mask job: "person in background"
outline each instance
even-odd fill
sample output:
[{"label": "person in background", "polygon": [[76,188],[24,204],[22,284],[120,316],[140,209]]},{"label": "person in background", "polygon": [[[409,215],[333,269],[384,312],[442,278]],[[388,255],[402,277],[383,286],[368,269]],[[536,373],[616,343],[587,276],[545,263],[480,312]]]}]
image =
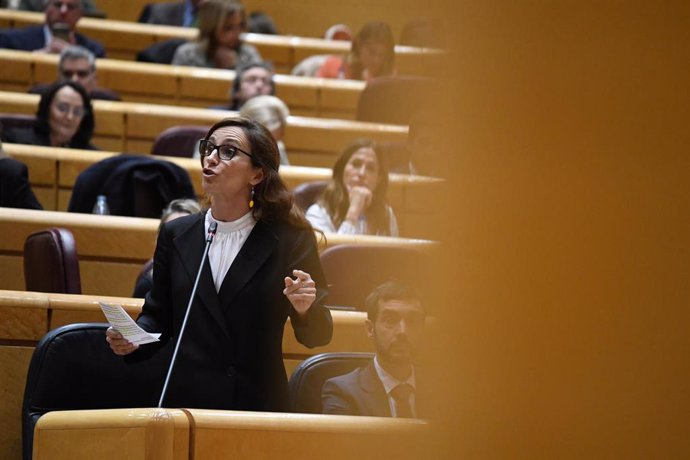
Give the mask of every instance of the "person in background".
[{"label": "person in background", "polygon": [[261,11],[254,11],[249,14],[248,23],[248,32],[258,34],[279,35],[278,30],[271,16]]},{"label": "person in background", "polygon": [[[122,100],[115,92],[97,86],[97,73],[95,56],[87,49],[77,45],[64,48],[60,54],[60,58],[58,66],[58,81],[67,81],[71,80],[80,84],[86,89],[92,99],[113,100]],[[48,84],[39,84],[30,89],[29,93],[39,94],[43,94],[50,85]]]},{"label": "person in background", "polygon": [[410,116],[408,137],[407,144],[407,150],[409,154],[409,161],[394,168],[391,168],[390,172],[407,174],[431,176],[440,175],[439,158],[440,147],[438,128],[431,111],[427,110],[419,110]]},{"label": "person in background", "polygon": [[[331,314],[325,303],[327,284],[319,259],[314,230],[296,206],[278,172],[279,158],[277,146],[269,131],[257,122],[240,117],[223,119],[211,127],[200,146],[202,158],[202,186],[212,205],[206,213],[181,217],[164,225],[158,237],[154,259],[153,287],[147,296],[137,322],[145,331],[162,333],[159,343],[136,346],[111,327],[106,333],[106,339],[115,353],[133,361],[150,357],[170,340],[181,340],[177,359],[164,403],[166,407],[180,407],[283,412],[288,411],[288,387],[282,352],[283,335],[288,316],[297,341],[309,347],[324,345],[331,340],[333,329]],[[203,254],[209,229],[217,225],[217,232],[204,263],[184,336],[180,338],[180,330]]]},{"label": "person in background", "polygon": [[364,25],[353,39],[350,52],[345,56],[329,56],[316,73],[316,77],[328,78],[351,79],[368,81],[376,77],[395,75],[395,41],[391,30],[386,22],[369,22]]},{"label": "person in background", "polygon": [[34,145],[96,150],[91,141],[94,130],[94,117],[90,98],[87,92],[80,84],[70,81],[62,81],[50,85],[47,90],[41,97],[36,115],[36,121],[33,127],[27,128],[20,127],[9,129],[3,132],[3,140],[7,142]]},{"label": "person in background", "polygon": [[[326,61],[333,57],[327,54],[319,54],[305,57],[292,69],[291,74],[297,76],[315,77]],[[324,35],[324,39],[329,40],[348,41],[352,41],[352,33],[349,27],[344,24],[335,24],[327,29]]]},{"label": "person in background", "polygon": [[88,49],[97,57],[105,57],[105,50],[101,44],[75,31],[76,24],[82,16],[82,7],[81,0],[45,0],[44,6],[45,16],[45,21],[44,25],[30,26],[20,29],[7,29],[0,31],[0,48],[49,53],[59,53],[69,45],[79,45]]},{"label": "person in background", "polygon": [[399,236],[397,222],[392,209],[386,204],[388,184],[388,169],[387,164],[377,145],[368,139],[359,139],[348,146],[335,163],[331,181],[327,186],[318,201],[307,209],[306,217],[316,229],[326,232],[342,234],[361,234]]},{"label": "person in background", "polygon": [[273,68],[267,62],[254,62],[240,68],[236,72],[236,76],[231,87],[229,104],[211,107],[211,108],[227,110],[239,110],[245,102],[254,97],[262,95],[275,95],[275,85]]},{"label": "person in background", "polygon": [[289,110],[286,104],[277,97],[270,95],[260,95],[252,98],[245,103],[240,110],[240,116],[255,120],[259,122],[270,131],[277,144],[280,155],[280,165],[289,165],[288,157],[285,146],[283,141],[289,115]]},{"label": "person in background", "polygon": [[0,141],[0,207],[19,208],[42,210],[43,208],[37,199],[31,187],[28,174],[28,170],[25,164],[15,159],[9,157],[4,151]]},{"label": "person in background", "polygon": [[[167,207],[163,210],[157,233],[160,234],[163,225],[182,216],[200,213],[202,209],[196,200],[188,199],[177,199],[170,202]],[[151,289],[153,282],[153,259],[146,263],[142,272],[138,277],[132,297],[137,298],[143,298]]]},{"label": "person in background", "polygon": [[150,3],[146,5],[140,14],[137,22],[144,23],[188,27],[195,27],[197,19],[197,14],[201,6],[207,0],[183,0],[181,1],[154,3]]},{"label": "person in background", "polygon": [[375,416],[403,418],[415,418],[428,415],[425,411],[428,407],[424,392],[418,391],[424,388],[423,381],[419,382],[414,361],[417,350],[423,338],[425,322],[425,310],[419,296],[411,289],[397,281],[390,281],[377,287],[366,299],[367,318],[366,329],[368,337],[374,341],[376,354],[371,363],[350,373],[327,380],[322,389],[322,410],[324,414]]},{"label": "person in background", "polygon": [[185,43],[177,48],[173,57],[172,64],[201,67],[231,69],[242,67],[254,62],[262,62],[261,56],[254,46],[242,42],[241,35],[246,29],[246,23],[244,7],[238,0],[208,0],[200,9],[198,16],[199,35],[197,40]]}]

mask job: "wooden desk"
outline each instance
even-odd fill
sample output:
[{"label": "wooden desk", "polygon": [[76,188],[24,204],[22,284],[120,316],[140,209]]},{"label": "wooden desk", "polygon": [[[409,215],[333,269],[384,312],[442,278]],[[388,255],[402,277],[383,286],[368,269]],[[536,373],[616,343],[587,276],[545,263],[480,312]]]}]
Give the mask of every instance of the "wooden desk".
[{"label": "wooden desk", "polygon": [[[33,189],[44,209],[66,211],[77,176],[89,166],[98,161],[117,154],[119,152],[97,152],[73,149],[31,146],[15,144],[4,144],[4,150],[11,156],[25,163],[29,169],[29,175]],[[430,234],[431,220],[436,216],[436,207],[428,204],[436,202],[436,197],[443,193],[445,182],[441,179],[419,176],[391,174],[389,180],[388,201],[395,211],[401,235],[408,237],[425,237]],[[331,179],[331,169],[294,166],[282,166],[279,173],[289,189],[305,182]],[[201,167],[199,161],[191,158],[167,157],[159,158],[173,162],[187,171],[199,197],[203,195],[201,184]]]},{"label": "wooden desk", "polygon": [[74,460],[98,458],[104,460],[119,460],[124,458],[211,460],[217,459],[240,458],[247,460],[280,458],[286,460],[320,460],[326,458],[336,460],[362,459],[379,460],[383,458],[410,459],[422,458],[430,425],[422,420],[306,414],[268,413],[187,409],[114,409],[110,410],[64,411],[45,414],[37,423],[34,441],[34,460]]},{"label": "wooden desk", "polygon": [[[23,290],[25,286],[23,271],[23,248],[25,239],[30,233],[50,227],[65,227],[74,234],[80,265],[82,290],[83,294],[125,296],[131,295],[136,279],[143,265],[154,253],[158,220],[131,217],[107,216],[49,211],[43,211],[0,208],[0,256],[0,289]],[[435,250],[437,243],[427,240],[358,235],[358,236],[327,234],[326,241],[320,240],[321,248],[347,242],[358,244],[382,244],[396,246],[417,247],[423,250]]]},{"label": "wooden desk", "polygon": [[[210,126],[220,119],[237,114],[236,112],[164,105],[93,100],[96,125],[93,143],[102,149],[135,153],[148,154],[155,139],[162,131],[173,126],[193,124]],[[332,167],[343,148],[355,139],[361,137],[369,138],[379,142],[402,142],[406,140],[408,128],[403,126],[330,119],[324,119],[289,116],[284,141],[292,164],[305,166]],[[35,114],[39,99],[39,95],[0,91],[0,112],[27,114]]]},{"label": "wooden desk", "polygon": [[[121,304],[134,318],[140,312],[143,299],[100,296],[53,294],[18,291],[0,291],[0,377],[0,392],[3,396],[3,403],[0,407],[0,459],[20,459],[21,443],[21,409],[28,368],[33,350],[38,340],[49,331],[63,325],[82,322],[105,322],[98,305],[99,301]],[[288,321],[283,339],[283,355],[288,377],[301,361],[317,353],[341,351],[354,351],[373,352],[372,342],[366,336],[364,325],[366,314],[362,312],[333,311],[334,336],[330,344],[313,349],[307,348],[297,342]]]},{"label": "wooden desk", "polygon": [[[229,91],[237,73],[231,70],[209,69],[166,65],[111,59],[98,59],[97,64],[99,85],[117,92],[124,101],[175,105],[204,108],[227,103]],[[340,80],[275,75],[276,95],[288,105],[293,115],[327,118],[354,119],[359,96],[365,85],[364,81]],[[0,49],[0,61],[4,63],[0,76],[0,90],[25,92],[35,85],[54,81],[57,75],[58,55]]]},{"label": "wooden desk", "polygon": [[[135,23],[108,19],[82,18],[79,22],[77,28],[80,32],[104,45],[108,58],[134,60],[137,52],[157,42],[173,38],[195,39],[197,33],[196,29]],[[304,58],[319,54],[346,54],[351,46],[349,42],[345,42],[292,36],[280,36],[253,34],[244,34],[244,40],[256,47],[264,59],[272,62],[278,73],[290,73],[291,69]],[[396,67],[399,74],[423,75],[428,76],[438,75],[445,58],[445,53],[437,49],[396,46]],[[9,28],[40,24],[44,23],[44,15],[40,13],[0,9],[0,27]]]}]

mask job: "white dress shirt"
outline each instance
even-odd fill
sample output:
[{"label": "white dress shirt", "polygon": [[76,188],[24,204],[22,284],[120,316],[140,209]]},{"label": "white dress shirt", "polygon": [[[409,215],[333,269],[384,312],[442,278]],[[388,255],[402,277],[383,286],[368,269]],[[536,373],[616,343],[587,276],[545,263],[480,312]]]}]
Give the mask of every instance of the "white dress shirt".
[{"label": "white dress shirt", "polygon": [[205,221],[205,232],[207,233],[211,222],[214,221],[218,224],[216,236],[214,238],[209,249],[208,259],[217,293],[218,292],[229,269],[246,240],[254,227],[256,223],[251,211],[234,221],[224,222],[214,219],[209,208],[206,214]]}]

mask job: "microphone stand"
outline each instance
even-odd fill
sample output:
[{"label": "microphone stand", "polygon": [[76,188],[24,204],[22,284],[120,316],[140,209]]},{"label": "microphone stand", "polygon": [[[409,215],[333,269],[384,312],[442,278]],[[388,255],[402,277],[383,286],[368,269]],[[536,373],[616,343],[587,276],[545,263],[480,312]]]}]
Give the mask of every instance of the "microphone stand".
[{"label": "microphone stand", "polygon": [[171,360],[171,361],[157,407],[162,408],[163,401],[165,397],[172,372],[176,359],[179,348],[185,329],[195,295],[202,270],[209,251],[211,242],[212,242],[217,230],[217,222],[211,221],[206,239],[206,244],[196,278],[181,327]]}]

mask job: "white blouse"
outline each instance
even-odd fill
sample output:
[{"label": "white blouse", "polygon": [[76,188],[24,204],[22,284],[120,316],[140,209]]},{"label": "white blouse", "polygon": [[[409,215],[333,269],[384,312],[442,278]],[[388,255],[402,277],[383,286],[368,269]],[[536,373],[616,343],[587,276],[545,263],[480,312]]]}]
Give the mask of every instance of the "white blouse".
[{"label": "white blouse", "polygon": [[256,223],[251,211],[235,221],[225,222],[219,221],[213,218],[210,209],[206,212],[205,223],[205,232],[207,233],[211,222],[214,221],[218,224],[216,235],[211,244],[209,251],[208,258],[216,290],[218,292],[229,269],[246,240],[254,227]]},{"label": "white blouse", "polygon": [[[356,226],[345,220],[341,223],[340,227],[336,229],[334,224],[327,210],[317,203],[310,206],[306,213],[306,217],[314,228],[327,233],[331,233],[357,235],[364,235],[369,234],[367,221],[362,214]],[[397,237],[399,234],[397,222],[391,206],[386,206],[390,224],[389,235]]]}]

